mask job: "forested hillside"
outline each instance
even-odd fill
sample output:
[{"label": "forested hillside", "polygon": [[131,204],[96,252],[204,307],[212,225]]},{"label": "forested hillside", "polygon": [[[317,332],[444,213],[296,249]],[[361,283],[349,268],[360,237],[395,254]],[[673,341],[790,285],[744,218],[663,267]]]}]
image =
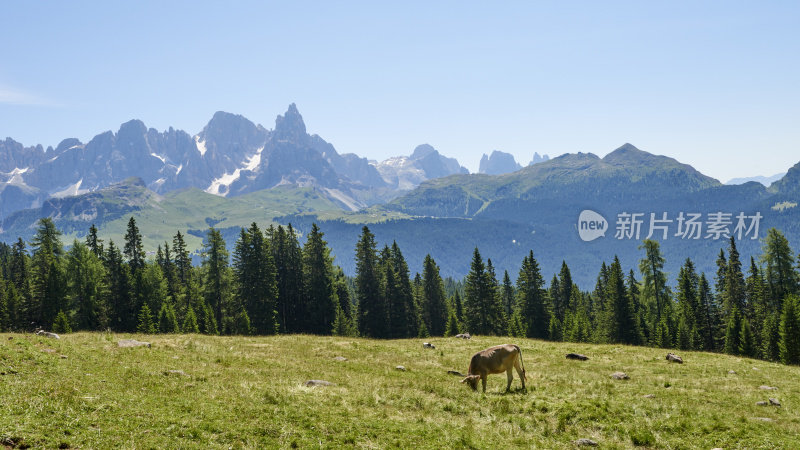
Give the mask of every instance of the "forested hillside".
[{"label": "forested hillside", "polygon": [[293,226],[241,227],[235,245],[229,250],[218,229],[207,229],[200,265],[192,265],[184,235],[179,232],[159,246],[153,258],[146,257],[136,220],[130,217],[123,243],[104,242],[92,226],[84,241],[75,240],[67,251],[51,218],[40,219],[33,239],[0,246],[0,330],[31,330],[39,328],[62,333],[77,330],[106,330],[148,333],[196,333],[236,335],[302,333],[389,338],[453,335],[463,331],[479,335],[510,335],[571,342],[615,343],[720,352],[800,365],[800,275],[794,253],[784,235],[774,227],[768,231],[759,257],[742,259],[733,236],[719,248],[715,272],[698,271],[690,256],[683,258],[676,280],[669,280],[659,242],[652,240],[641,241],[639,262],[634,266],[624,266],[618,257],[609,253],[601,266],[593,289],[580,289],[567,262],[550,270],[557,272],[548,283],[532,249],[522,259],[519,272],[498,271],[491,258],[484,258],[475,246],[465,279],[442,278],[434,250],[423,258],[421,273],[412,273],[399,244],[379,246],[367,225],[354,244],[355,277],[348,277],[334,263],[323,230],[312,223],[302,245]]}]

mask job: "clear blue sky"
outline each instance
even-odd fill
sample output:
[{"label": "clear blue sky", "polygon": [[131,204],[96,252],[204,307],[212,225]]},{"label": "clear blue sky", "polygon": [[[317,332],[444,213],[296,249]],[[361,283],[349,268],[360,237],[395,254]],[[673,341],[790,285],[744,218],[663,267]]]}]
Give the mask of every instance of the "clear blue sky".
[{"label": "clear blue sky", "polygon": [[580,151],[603,155],[627,141],[649,152],[671,156],[723,181],[735,176],[772,175],[800,162],[800,3],[796,2],[463,2],[276,2],[11,2],[0,5],[0,139],[9,136],[25,144],[56,145],[62,138],[77,137],[83,141],[135,117],[160,130],[173,126],[197,134],[217,109],[241,114],[270,129],[289,103],[296,102],[309,130],[331,142],[340,153],[353,152],[376,160],[408,153],[425,141],[475,171],[481,154],[496,149],[510,152],[525,165],[536,151],[552,155]]}]

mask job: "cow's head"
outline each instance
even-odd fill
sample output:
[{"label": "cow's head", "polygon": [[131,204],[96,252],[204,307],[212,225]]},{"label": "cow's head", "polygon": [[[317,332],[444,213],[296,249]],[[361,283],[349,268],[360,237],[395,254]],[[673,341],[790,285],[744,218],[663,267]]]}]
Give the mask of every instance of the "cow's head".
[{"label": "cow's head", "polygon": [[480,375],[468,375],[468,376],[464,378],[461,382],[462,383],[467,383],[472,389],[473,390],[477,390],[477,385],[479,378],[480,380]]}]

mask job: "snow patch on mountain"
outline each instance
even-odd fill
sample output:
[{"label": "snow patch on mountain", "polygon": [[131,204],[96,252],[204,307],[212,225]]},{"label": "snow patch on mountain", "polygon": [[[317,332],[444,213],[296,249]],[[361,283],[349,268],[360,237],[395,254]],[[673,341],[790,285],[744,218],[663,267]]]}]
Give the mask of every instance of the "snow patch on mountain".
[{"label": "snow patch on mountain", "polygon": [[195,136],[194,139],[196,143],[197,148],[201,155],[202,156],[206,153],[207,149],[206,150],[205,142],[204,140],[200,140],[200,136]]},{"label": "snow patch on mountain", "polygon": [[83,179],[82,177],[79,181],[66,187],[63,189],[58,191],[51,194],[51,197],[56,198],[61,198],[80,195],[89,192],[89,189],[81,189]]},{"label": "snow patch on mountain", "polygon": [[239,178],[242,170],[253,171],[260,165],[261,157],[264,147],[262,146],[250,157],[245,161],[244,166],[236,169],[231,173],[225,173],[220,177],[213,180],[205,192],[220,196],[227,196],[231,184]]}]

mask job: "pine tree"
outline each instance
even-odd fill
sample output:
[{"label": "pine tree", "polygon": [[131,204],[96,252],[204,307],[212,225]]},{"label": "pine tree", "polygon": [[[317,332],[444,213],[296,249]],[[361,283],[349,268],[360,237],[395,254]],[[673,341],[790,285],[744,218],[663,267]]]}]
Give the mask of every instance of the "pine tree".
[{"label": "pine tree", "polygon": [[138,323],[136,331],[143,334],[156,334],[156,329],[152,314],[150,309],[147,303],[144,303],[141,308],[138,315]]},{"label": "pine tree", "polygon": [[504,312],[506,316],[510,318],[515,308],[515,296],[514,287],[511,282],[507,269],[504,273],[502,282],[501,287],[501,302],[504,308]]},{"label": "pine tree", "polygon": [[548,328],[550,321],[547,310],[546,299],[546,292],[544,288],[544,281],[537,263],[532,251],[523,259],[517,281],[517,303],[519,311],[519,317],[525,337],[543,339],[549,336]]},{"label": "pine tree", "polygon": [[334,275],[332,258],[327,243],[323,238],[324,234],[319,229],[315,222],[307,236],[302,252],[302,259],[304,290],[307,309],[303,326],[304,331],[315,334],[330,334],[336,313],[335,308],[338,301],[335,297],[333,282]]},{"label": "pine tree", "polygon": [[365,337],[382,338],[388,337],[388,330],[386,326],[387,314],[386,303],[381,291],[381,277],[376,250],[375,237],[365,225],[356,247],[356,292],[358,303],[358,324],[360,334]]},{"label": "pine tree", "polygon": [[69,320],[67,316],[63,310],[60,310],[58,314],[57,314],[51,327],[54,333],[71,333],[72,331]]},{"label": "pine tree", "polygon": [[448,313],[447,303],[445,297],[444,284],[439,272],[439,268],[433,258],[428,254],[425,258],[423,264],[422,287],[422,293],[424,309],[423,316],[431,335],[436,336],[440,336],[444,335],[451,317]]},{"label": "pine tree", "polygon": [[795,365],[800,364],[800,320],[798,306],[798,298],[794,296],[789,296],[784,299],[780,325],[779,355],[782,363]]}]

